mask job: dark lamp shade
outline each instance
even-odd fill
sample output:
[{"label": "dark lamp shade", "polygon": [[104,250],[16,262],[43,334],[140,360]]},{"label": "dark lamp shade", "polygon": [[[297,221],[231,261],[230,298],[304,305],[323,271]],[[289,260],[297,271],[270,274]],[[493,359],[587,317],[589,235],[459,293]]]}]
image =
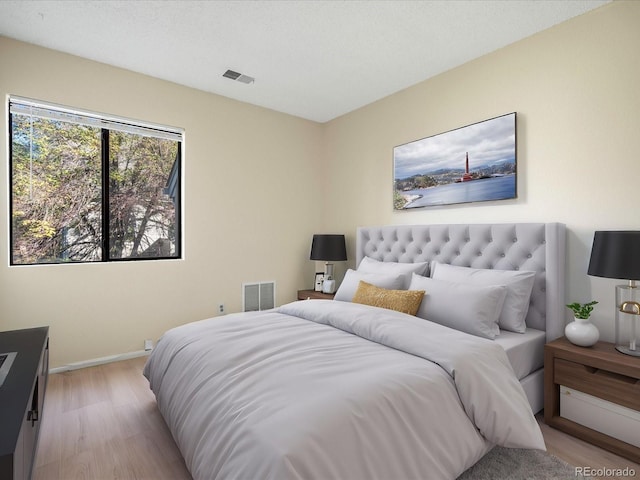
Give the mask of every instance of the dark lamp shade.
[{"label": "dark lamp shade", "polygon": [[310,255],[310,260],[325,261],[346,261],[347,259],[345,241],[344,235],[332,234],[317,234],[313,236]]},{"label": "dark lamp shade", "polygon": [[602,277],[629,280],[640,280],[640,231],[596,231],[594,237],[590,261],[588,269],[588,275]]}]

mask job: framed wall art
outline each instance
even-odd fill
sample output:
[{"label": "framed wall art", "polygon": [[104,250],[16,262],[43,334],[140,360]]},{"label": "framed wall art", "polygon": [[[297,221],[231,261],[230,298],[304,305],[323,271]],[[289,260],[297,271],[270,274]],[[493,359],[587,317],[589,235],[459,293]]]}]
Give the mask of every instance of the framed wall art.
[{"label": "framed wall art", "polygon": [[517,197],[516,140],[516,113],[514,112],[453,130],[397,146],[393,148],[394,170],[394,210],[404,210],[443,205],[512,199]]}]

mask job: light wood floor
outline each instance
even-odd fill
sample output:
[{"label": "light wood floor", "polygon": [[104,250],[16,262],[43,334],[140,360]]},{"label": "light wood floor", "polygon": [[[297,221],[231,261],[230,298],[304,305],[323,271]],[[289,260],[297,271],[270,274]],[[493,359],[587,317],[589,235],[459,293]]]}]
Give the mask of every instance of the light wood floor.
[{"label": "light wood floor", "polygon": [[[180,454],[156,406],[155,398],[141,372],[147,357],[133,359],[85,369],[50,375],[46,394],[44,414],[33,480],[91,480],[168,479],[172,480],[191,479]],[[622,468],[629,466],[635,470],[636,478],[640,478],[640,465],[581,441],[545,425],[539,414],[538,418],[549,452],[573,465],[600,468]],[[616,477],[600,477],[610,479]]]},{"label": "light wood floor", "polygon": [[170,480],[191,479],[180,454],[157,408],[154,395],[150,390],[148,382],[141,372],[147,357],[140,357],[134,359],[62,373],[50,375],[45,398],[44,416],[41,431],[33,480],[91,480],[166,479]]},{"label": "light wood floor", "polygon": [[575,466],[590,467],[593,469],[623,469],[627,466],[634,471],[636,475],[630,476],[593,476],[594,479],[620,479],[629,478],[640,479],[640,465],[617,455],[571,436],[548,426],[543,422],[542,413],[536,416],[541,428],[547,448],[548,453],[552,454],[570,464]]}]

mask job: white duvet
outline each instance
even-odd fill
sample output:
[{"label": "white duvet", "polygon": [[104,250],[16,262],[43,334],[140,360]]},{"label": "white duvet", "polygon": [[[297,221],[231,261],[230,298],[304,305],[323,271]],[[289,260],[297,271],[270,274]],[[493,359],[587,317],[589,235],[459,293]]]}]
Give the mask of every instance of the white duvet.
[{"label": "white duvet", "polygon": [[525,395],[510,366],[501,346],[421,319],[393,311],[344,302],[305,299],[270,311],[236,314],[188,324],[168,331],[159,341],[143,370],[157,399],[158,405],[195,479],[287,480],[292,479],[398,479],[454,479],[476,462],[495,444],[507,447],[545,449],[544,442]]}]

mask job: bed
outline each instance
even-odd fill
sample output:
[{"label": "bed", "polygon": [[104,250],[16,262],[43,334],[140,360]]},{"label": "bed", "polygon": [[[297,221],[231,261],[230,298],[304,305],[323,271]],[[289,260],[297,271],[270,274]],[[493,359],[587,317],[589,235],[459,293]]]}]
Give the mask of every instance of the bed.
[{"label": "bed", "polygon": [[[514,223],[510,224],[411,225],[358,228],[356,242],[356,261],[358,265],[367,256],[382,261],[408,262],[437,261],[448,264],[484,269],[527,270],[536,272],[535,280],[526,317],[527,339],[503,330],[496,340],[504,346],[514,363],[530,363],[529,373],[518,377],[526,393],[534,413],[543,409],[543,345],[563,335],[566,320],[565,293],[565,252],[566,230],[565,225],[560,223]],[[520,350],[526,350],[525,355],[515,358]]]},{"label": "bed", "polygon": [[[194,479],[399,479],[420,478],[455,479],[497,445],[516,448],[546,448],[533,414],[542,407],[541,349],[544,343],[561,335],[564,324],[564,228],[563,224],[526,224],[386,226],[358,228],[356,240],[356,270],[349,270],[333,300],[308,300],[293,302],[268,311],[233,314],[183,325],[164,333],[143,369],[160,409]],[[489,284],[484,275],[501,275],[505,272],[516,277],[532,279],[521,333],[499,329],[513,296],[509,284]],[[380,307],[380,298],[402,298],[426,291],[413,314]],[[359,302],[365,287],[373,289],[375,303]],[[460,327],[480,330],[471,334],[446,324],[474,318]],[[457,274],[470,275],[470,281],[456,281]],[[439,321],[424,319],[424,304],[428,313]]]}]

